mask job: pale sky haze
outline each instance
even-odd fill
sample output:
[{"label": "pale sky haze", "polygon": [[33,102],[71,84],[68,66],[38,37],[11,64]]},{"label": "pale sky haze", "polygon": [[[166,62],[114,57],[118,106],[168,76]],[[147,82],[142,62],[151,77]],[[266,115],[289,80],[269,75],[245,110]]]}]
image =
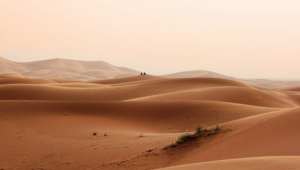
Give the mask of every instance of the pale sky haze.
[{"label": "pale sky haze", "polygon": [[93,60],[105,61],[118,66],[122,66],[158,75],[191,70],[206,70],[241,78],[300,78],[300,0],[294,0],[162,0],[0,0],[0,56],[13,61],[21,62],[59,58],[94,61]]}]

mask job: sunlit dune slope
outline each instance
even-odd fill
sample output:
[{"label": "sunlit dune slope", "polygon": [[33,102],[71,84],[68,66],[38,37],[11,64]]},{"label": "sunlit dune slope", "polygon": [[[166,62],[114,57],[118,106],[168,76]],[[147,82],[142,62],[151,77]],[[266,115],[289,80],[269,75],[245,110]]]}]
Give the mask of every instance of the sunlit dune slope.
[{"label": "sunlit dune slope", "polygon": [[[183,144],[173,147],[151,154],[147,154],[142,157],[136,157],[135,162],[141,162],[148,165],[155,162],[156,167],[177,167],[202,162],[227,160],[228,159],[235,159],[255,157],[284,156],[299,156],[300,152],[300,148],[298,142],[300,139],[300,131],[297,127],[300,120],[300,114],[299,116],[300,107],[296,108],[290,109],[284,109],[277,111],[259,114],[252,116],[220,124],[219,127],[223,132],[209,137],[203,137],[193,140],[188,141]],[[131,165],[133,169],[138,169],[138,165],[137,167],[133,164],[125,164],[124,167]],[[170,145],[174,141],[174,137],[170,135]],[[231,131],[225,130],[227,129],[232,129]],[[208,128],[214,128],[214,126]]]},{"label": "sunlit dune slope", "polygon": [[19,63],[24,67],[31,71],[23,74],[33,77],[55,78],[59,78],[77,80],[86,80],[103,79],[114,78],[122,76],[136,75],[140,72],[127,68],[114,66],[106,62],[100,61],[82,61],[62,59],[53,59],[49,60],[39,61],[24,63]]},{"label": "sunlit dune slope", "polygon": [[281,88],[277,90],[286,91],[300,91],[300,86],[293,86],[291,87]]},{"label": "sunlit dune slope", "polygon": [[257,157],[251,158],[235,159],[216,161],[200,163],[191,164],[165,168],[159,169],[160,170],[213,170],[221,169],[236,170],[256,170],[260,169],[269,170],[281,170],[285,169],[294,170],[298,170],[300,166],[300,156],[278,156],[274,157]]},{"label": "sunlit dune slope", "polygon": [[[84,101],[80,102],[64,101],[10,101],[1,101],[0,104],[1,109],[10,111],[4,114],[10,118],[22,116],[28,117],[58,116],[57,119],[64,114],[68,114],[69,116],[84,117],[88,117],[91,119],[98,119],[98,123],[97,128],[125,130],[130,127],[134,127],[138,129],[144,128],[145,131],[156,132],[183,132],[189,129],[194,129],[198,124],[203,123],[210,125],[226,122],[246,117],[279,110],[280,109],[244,105],[218,102],[194,101],[171,101],[149,102],[141,102],[137,101],[131,102],[88,102]],[[101,122],[107,121],[111,122],[110,125],[101,126]],[[83,128],[84,124],[75,126]],[[124,122],[121,124],[112,122]]]},{"label": "sunlit dune slope", "polygon": [[187,71],[181,72],[165,75],[161,76],[163,77],[174,78],[194,78],[205,77],[216,78],[220,78],[229,79],[234,77],[231,77],[220,74],[208,71],[202,70],[194,70],[192,71]]},{"label": "sunlit dune slope", "polygon": [[47,79],[36,79],[14,78],[3,78],[1,79],[0,80],[0,84],[4,85],[13,84],[47,84],[56,83],[55,81]]},{"label": "sunlit dune slope", "polygon": [[147,80],[159,79],[163,77],[161,77],[148,75],[139,75],[135,76],[125,77],[110,79],[100,80],[93,81],[90,81],[90,83],[105,84],[114,84],[125,83],[138,81]]},{"label": "sunlit dune slope", "polygon": [[24,67],[17,63],[11,61],[4,58],[0,57],[0,73],[21,73],[28,72],[28,70]]},{"label": "sunlit dune slope", "polygon": [[242,87],[233,87],[224,86],[220,87],[212,87],[196,89],[184,91],[175,92],[146,97],[134,99],[132,100],[149,101],[174,100],[198,100],[219,101],[237,103],[251,105],[271,107],[289,107],[296,106],[296,104],[290,101],[284,99],[272,94],[267,91],[260,90],[252,88]]},{"label": "sunlit dune slope", "polygon": [[129,82],[132,84],[118,84],[114,86],[108,86],[99,85],[98,88],[64,88],[56,86],[48,85],[19,84],[14,85],[8,84],[0,86],[0,91],[2,95],[0,97],[1,100],[83,100],[117,101],[132,99],[159,94],[167,93],[184,90],[199,88],[203,87],[226,86],[252,87],[241,83],[223,79],[207,78],[192,78],[190,79],[158,79],[143,81]]},{"label": "sunlit dune slope", "polygon": [[81,81],[73,80],[59,79],[49,79],[56,82],[57,83],[70,83],[83,82]]},{"label": "sunlit dune slope", "polygon": [[[180,161],[176,162],[177,165],[217,160],[252,157],[271,156],[296,156],[300,154],[300,146],[297,144],[300,139],[300,129],[297,128],[300,120],[300,107],[289,109],[266,113],[240,119],[225,123],[220,125],[221,129],[225,130],[230,127],[234,130],[232,131],[214,136],[199,147],[195,147],[191,144],[185,146],[188,147],[194,148],[188,153]],[[181,148],[175,152],[180,154]],[[201,141],[193,141],[197,143]]]},{"label": "sunlit dune slope", "polygon": [[253,86],[258,87],[273,89],[274,88],[281,88],[285,87],[292,86],[300,85],[300,81],[281,81],[277,80],[261,79],[244,79],[232,77],[220,74],[213,72],[202,70],[195,70],[191,71],[187,71],[176,73],[166,75],[162,75],[162,77],[175,78],[198,78],[202,77],[221,78],[236,81]]},{"label": "sunlit dune slope", "polygon": [[88,88],[92,89],[90,88],[104,88],[104,87],[108,88],[111,86],[107,85],[99,84],[90,83],[86,83],[76,82],[74,83],[61,83],[51,84],[52,87],[59,87],[74,88],[84,88],[84,89]]},{"label": "sunlit dune slope", "polygon": [[3,73],[5,74],[1,74],[0,77],[1,78],[29,78],[20,74],[14,73]]},{"label": "sunlit dune slope", "polygon": [[297,103],[300,107],[300,92],[296,92],[292,91],[294,92],[285,92],[289,97],[289,99],[295,103]]},{"label": "sunlit dune slope", "polygon": [[80,80],[84,81],[101,79],[105,79],[137,75],[140,73],[135,70],[123,67],[115,66],[103,61],[82,61],[63,59],[53,59],[40,61],[26,62],[14,62],[0,57],[0,73],[16,73],[24,75],[33,78],[44,78],[63,79]]}]

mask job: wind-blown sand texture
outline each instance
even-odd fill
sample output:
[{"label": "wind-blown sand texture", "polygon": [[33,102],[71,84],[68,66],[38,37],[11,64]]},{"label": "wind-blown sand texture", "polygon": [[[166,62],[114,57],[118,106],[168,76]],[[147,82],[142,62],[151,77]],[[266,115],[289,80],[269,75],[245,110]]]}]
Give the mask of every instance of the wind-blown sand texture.
[{"label": "wind-blown sand texture", "polygon": [[[235,81],[221,78],[166,78],[154,76],[142,75],[103,80],[77,81],[62,79],[51,79],[29,78],[20,74],[3,74],[0,79],[0,169],[56,169],[60,170],[71,169],[136,170],[158,169],[165,170],[201,169],[205,170],[220,169],[245,169],[249,170],[264,169],[300,169],[300,130],[299,126],[300,118],[300,99],[299,86],[271,89],[259,88]],[[167,145],[171,144],[182,134],[187,131],[193,132],[198,124],[205,124],[212,129],[218,122],[221,130],[232,129],[226,132],[189,141],[174,148],[162,149]],[[22,67],[15,67],[20,70],[26,69]],[[97,135],[92,134],[97,131]]]}]

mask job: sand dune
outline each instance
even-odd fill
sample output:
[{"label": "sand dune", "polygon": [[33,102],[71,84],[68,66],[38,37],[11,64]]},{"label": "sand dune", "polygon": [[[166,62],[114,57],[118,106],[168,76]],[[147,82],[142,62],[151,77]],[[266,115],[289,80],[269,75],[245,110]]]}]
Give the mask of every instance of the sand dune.
[{"label": "sand dune", "polygon": [[232,77],[216,73],[208,71],[200,70],[196,70],[192,71],[187,71],[176,73],[165,75],[161,76],[163,77],[174,78],[196,78],[205,77],[220,78],[227,79],[240,82],[246,84],[257,87],[267,88],[271,89],[276,88],[281,88],[291,86],[296,86],[300,84],[300,81],[281,81],[277,80],[259,79],[245,79]]},{"label": "sand dune", "polygon": [[5,74],[1,74],[0,77],[1,78],[29,78],[20,74],[14,73],[3,73]]},{"label": "sand dune", "polygon": [[200,70],[195,70],[193,71],[189,71],[181,72],[165,75],[163,75],[163,77],[174,78],[194,78],[205,77],[216,78],[229,79],[234,77],[231,77],[220,74],[208,71]]},{"label": "sand dune", "polygon": [[[0,142],[3,147],[1,152],[6,153],[8,157],[2,157],[0,164],[14,169],[19,167],[35,168],[80,169],[79,165],[84,164],[88,167],[105,169],[125,169],[121,163],[115,168],[116,164],[125,160],[132,161],[127,169],[139,169],[140,165],[145,165],[144,169],[156,160],[157,164],[152,167],[163,167],[177,165],[181,161],[186,164],[203,159],[209,161],[224,155],[220,153],[227,153],[224,159],[231,155],[230,152],[215,151],[211,157],[206,152],[218,146],[223,147],[223,142],[242,135],[248,136],[243,131],[250,129],[256,129],[257,124],[263,124],[259,120],[265,121],[273,117],[284,115],[284,111],[279,113],[279,109],[243,105],[217,102],[203,102],[199,101],[175,102],[88,102],[19,101],[0,101],[0,109],[7,112],[1,112],[1,123],[0,128],[6,128],[10,131],[1,131],[1,135],[8,137]],[[209,126],[221,122],[226,122],[220,127],[232,126],[234,131],[221,135],[195,142],[205,143],[203,147],[195,147],[194,142],[174,149],[175,156],[159,149],[173,141],[179,134],[173,132],[182,132],[194,129],[197,124],[206,122]],[[146,161],[144,151],[150,148],[156,148],[160,155],[149,155]],[[232,149],[237,146],[233,144],[227,150],[247,156],[249,151],[240,153],[239,149]],[[20,153],[19,158],[9,162],[9,157],[19,152],[22,147],[24,152]],[[283,139],[287,145],[298,140],[292,138],[289,142]],[[94,131],[98,132],[101,136],[91,137]],[[43,161],[37,162],[47,155],[53,155]],[[146,137],[141,139],[137,136],[142,132]],[[265,130],[258,130],[257,135],[264,134]],[[238,147],[250,146],[247,142]],[[102,136],[106,131],[110,135],[106,137]],[[252,138],[241,138],[253,142]],[[274,153],[281,150],[272,148]],[[286,150],[285,154],[291,154],[290,150]],[[187,152],[185,157],[181,157],[181,154]],[[35,148],[36,153],[31,151],[31,148]],[[258,142],[252,145],[259,147]],[[269,153],[267,149],[261,153]],[[99,157],[104,158],[99,163]],[[115,155],[117,149],[120,154]],[[129,159],[124,157],[130,154]],[[36,164],[30,163],[33,159]],[[28,158],[27,153],[32,153]],[[177,157],[172,162],[172,157]],[[87,156],[84,160],[81,156]],[[274,132],[279,130],[275,127]],[[41,145],[40,149],[35,147]],[[255,122],[254,125],[248,122]],[[107,165],[110,161],[113,164]],[[295,144],[290,146],[295,148]],[[216,157],[216,153],[221,156]],[[279,124],[278,128],[283,127]],[[92,163],[83,163],[87,161]],[[286,129],[291,128],[289,125]]]},{"label": "sand dune", "polygon": [[6,84],[4,85],[13,84],[47,84],[56,83],[56,82],[51,80],[45,79],[33,79],[17,78],[3,78],[1,79],[0,80],[0,84]]},{"label": "sand dune", "polygon": [[[83,116],[102,117],[127,122],[132,122],[132,125],[147,127],[152,131],[160,132],[158,131],[167,132],[175,131],[177,132],[184,131],[188,129],[193,129],[200,123],[205,123],[208,125],[212,125],[219,123],[226,122],[246,117],[268,112],[276,111],[280,109],[274,108],[260,107],[227,103],[219,102],[195,101],[179,101],[147,102],[94,102],[80,101],[76,102],[64,101],[39,101],[30,101],[1,101],[1,107],[9,109],[13,114],[9,115],[19,114],[20,109],[28,114],[40,114],[34,111],[44,108],[46,109],[41,116],[49,114],[59,115],[68,112],[73,115]],[[11,106],[19,106],[14,108]],[[110,125],[115,127],[115,124]],[[123,129],[127,127],[122,127]]]},{"label": "sand dune", "polygon": [[6,59],[0,57],[0,73],[17,73],[33,78],[46,78],[61,79],[82,80],[86,81],[89,80],[104,79],[120,77],[138,75],[140,72],[128,68],[122,67],[118,67],[102,61],[81,61],[62,59],[54,59],[39,61],[29,62],[23,63],[10,61]]},{"label": "sand dune", "polygon": [[8,60],[4,58],[0,57],[0,73],[24,73],[28,71],[26,68],[19,64]]},{"label": "sand dune", "polygon": [[293,87],[288,87],[279,89],[277,90],[286,91],[300,91],[300,86],[291,86]]},{"label": "sand dune", "polygon": [[[231,80],[219,78],[165,78],[147,75],[139,75],[112,79],[92,81],[76,81],[64,79],[36,79],[28,78],[19,74],[6,74],[5,78],[0,78],[0,141],[0,169],[97,169],[110,170],[114,169],[131,170],[137,169],[142,170],[163,168],[168,169],[239,169],[243,168],[258,169],[276,168],[281,169],[294,169],[299,167],[300,144],[300,131],[298,127],[300,120],[300,92],[283,89],[268,89],[255,87]],[[173,142],[186,131],[193,132],[198,124],[207,125],[209,129],[213,129],[217,123],[223,131],[218,134],[191,140],[175,147],[163,148]],[[79,67],[75,61],[67,64],[65,70],[63,65],[65,61],[53,60],[53,66],[49,65],[49,69],[61,64],[58,68],[62,71],[67,71],[74,66]],[[44,62],[26,66],[39,68]],[[115,71],[113,67],[106,67],[107,70]],[[97,63],[88,67],[96,67]],[[232,131],[225,131],[231,127]],[[92,72],[87,72],[88,77]],[[92,134],[97,131],[97,135]]]},{"label": "sand dune", "polygon": [[146,80],[161,79],[162,77],[147,75],[138,75],[136,76],[125,77],[119,78],[109,79],[93,81],[89,81],[92,83],[103,84],[115,84],[126,83],[140,81]]},{"label": "sand dune", "polygon": [[296,141],[300,139],[299,135],[300,131],[296,128],[300,117],[299,115],[300,107],[296,108],[266,113],[245,118],[222,124],[220,128],[226,128],[230,126],[233,128],[233,131],[217,137],[217,136],[204,146],[202,146],[188,153],[189,155],[178,163],[182,164],[226,159],[267,156],[289,156],[293,155],[295,156],[300,154],[300,149]]},{"label": "sand dune", "polygon": [[132,84],[118,84],[115,86],[107,86],[99,85],[98,88],[89,89],[89,88],[84,89],[68,88],[63,88],[56,86],[45,85],[43,86],[31,84],[24,84],[8,85],[8,84],[0,86],[0,94],[1,92],[0,100],[89,100],[112,101],[119,101],[160,94],[203,87],[227,86],[250,87],[250,86],[241,83],[223,79],[205,78],[193,78],[189,79],[154,79],[150,81],[145,81],[129,82]]},{"label": "sand dune", "polygon": [[[128,80],[128,78],[115,80],[105,80],[107,79],[111,79],[123,77],[134,76],[140,75],[140,72],[129,68],[115,66],[110,64],[103,61],[82,61],[63,59],[54,59],[39,61],[29,62],[23,63],[10,61],[6,59],[0,57],[0,74],[7,73],[14,73],[21,74],[25,76],[33,78],[58,79],[62,79],[82,81],[94,81],[100,83],[112,83],[117,82],[119,83],[127,81],[135,81],[134,78],[132,80]],[[283,81],[263,79],[244,79],[227,76],[221,74],[208,71],[200,70],[195,70],[193,71],[188,71],[170,74],[166,75],[158,76],[156,77],[173,78],[219,78],[231,80],[240,82],[252,86],[266,88],[270,89],[279,88],[284,88],[290,86],[300,86],[300,81]],[[148,79],[149,75],[148,78],[143,77],[143,79]]]},{"label": "sand dune", "polygon": [[212,87],[182,91],[152,96],[134,99],[132,100],[138,101],[136,100],[143,101],[150,101],[173,100],[196,100],[217,101],[228,102],[244,104],[251,105],[259,106],[274,107],[288,107],[297,106],[296,104],[271,94],[266,91],[259,90],[251,88],[239,87],[231,87],[223,86],[221,87]]},{"label": "sand dune", "polygon": [[255,170],[259,169],[270,170],[281,170],[286,169],[295,170],[299,169],[300,165],[300,157],[298,156],[279,156],[275,157],[255,157],[253,158],[235,159],[219,161],[215,161],[203,163],[192,164],[166,168],[160,169],[158,170],[187,170],[185,169],[194,170],[214,170],[218,169],[239,170]]},{"label": "sand dune", "polygon": [[78,88],[98,88],[103,87],[101,88],[105,87],[108,88],[111,86],[107,85],[98,84],[90,83],[74,82],[72,83],[61,83],[51,84],[51,86],[58,87],[63,87]]}]

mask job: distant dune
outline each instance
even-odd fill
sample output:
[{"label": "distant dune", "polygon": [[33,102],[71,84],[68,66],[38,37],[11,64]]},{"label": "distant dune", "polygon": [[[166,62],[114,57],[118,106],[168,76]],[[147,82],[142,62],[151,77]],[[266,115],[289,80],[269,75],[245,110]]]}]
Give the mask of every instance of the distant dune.
[{"label": "distant dune", "polygon": [[173,74],[163,75],[163,77],[176,78],[188,78],[205,77],[217,78],[230,79],[234,77],[231,77],[220,74],[208,71],[200,70],[195,70],[193,71],[189,71],[174,73]]},{"label": "distant dune", "polygon": [[287,87],[279,89],[277,90],[286,91],[300,91],[300,86],[293,86],[291,87]]},{"label": "distant dune", "polygon": [[40,61],[22,63],[18,62],[13,62],[6,59],[0,57],[0,73],[18,73],[29,77],[36,78],[47,78],[64,79],[81,80],[85,80],[105,79],[135,75],[139,74],[140,72],[127,68],[114,66],[108,63],[101,61],[81,61],[62,59],[55,59]]},{"label": "distant dune", "polygon": [[[138,76],[141,72],[128,68],[115,66],[110,64],[103,61],[82,61],[63,59],[53,59],[41,61],[28,62],[24,63],[10,61],[6,59],[0,57],[0,77],[21,77],[19,76],[41,79],[41,78],[50,79],[60,79],[78,81],[83,81],[96,82],[104,84],[111,84],[122,83],[132,81],[136,81],[134,77],[128,80],[127,76]],[[153,79],[160,78],[205,78],[219,78],[231,80],[236,81],[253,86],[258,87],[271,89],[278,88],[283,88],[291,86],[300,86],[300,81],[275,80],[261,79],[244,79],[236,78],[212,72],[208,71],[200,70],[195,70],[193,71],[188,71],[182,72],[159,76],[150,76],[139,78],[139,80]],[[126,77],[123,81],[122,77]],[[119,78],[121,79],[114,79]]]},{"label": "distant dune", "polygon": [[3,73],[5,74],[0,74],[0,78],[29,78],[25,76],[20,74],[14,73]]},{"label": "distant dune", "polygon": [[253,86],[265,88],[271,88],[269,89],[275,88],[279,88],[291,86],[295,86],[300,85],[300,81],[281,80],[277,80],[259,79],[245,79],[232,77],[216,73],[202,70],[195,70],[193,71],[189,71],[181,72],[165,75],[161,76],[163,77],[176,78],[194,78],[205,77],[220,78],[232,80],[240,82]]}]

